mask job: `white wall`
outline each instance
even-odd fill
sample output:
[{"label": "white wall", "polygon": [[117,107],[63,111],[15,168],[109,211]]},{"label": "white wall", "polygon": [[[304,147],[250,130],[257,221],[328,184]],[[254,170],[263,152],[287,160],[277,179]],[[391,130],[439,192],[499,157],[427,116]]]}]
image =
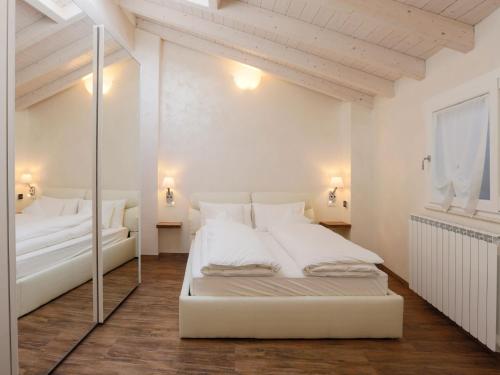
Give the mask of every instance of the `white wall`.
[{"label": "white wall", "polygon": [[[235,62],[202,54],[174,44],[164,43],[163,50],[159,158],[159,181],[166,175],[174,176],[177,185],[175,189],[176,207],[166,208],[164,193],[158,194],[159,220],[180,220],[185,224],[182,232],[168,229],[160,232],[160,251],[187,251],[189,246],[187,225],[188,201],[192,192],[207,191],[287,191],[310,192],[315,198],[315,208],[317,216],[322,219],[349,219],[349,211],[341,207],[327,208],[327,196],[329,176],[340,174],[349,179],[350,148],[349,109],[331,98],[265,75],[259,87],[253,91],[242,91],[235,86],[231,74],[237,66]],[[339,194],[339,202],[350,194],[347,189]]]},{"label": "white wall", "polygon": [[476,27],[476,45],[474,50],[466,54],[445,49],[428,60],[426,78],[420,82],[407,79],[400,80],[396,86],[396,94],[393,99],[377,99],[374,110],[373,118],[376,135],[376,150],[374,154],[376,161],[375,174],[376,202],[377,206],[375,223],[364,223],[360,230],[368,230],[373,224],[377,225],[375,247],[385,259],[387,266],[404,278],[408,279],[408,234],[407,221],[410,213],[419,213],[471,226],[479,229],[500,232],[500,225],[425,210],[425,176],[421,169],[421,161],[427,152],[427,144],[423,106],[427,99],[499,67],[500,63],[499,37],[500,33],[500,10],[498,10]]},{"label": "white wall", "polygon": [[[93,136],[92,99],[82,82],[44,101],[16,114],[16,180],[24,172],[32,173],[35,184],[42,189],[46,186],[55,187],[90,188],[92,182]],[[102,169],[103,173],[103,189],[139,190],[139,129],[138,124],[139,108],[139,67],[135,61],[128,60],[105,68],[105,76],[113,81],[110,92],[104,96],[104,120]],[[17,192],[27,193],[25,185],[17,184]],[[28,198],[18,203],[18,209],[29,202]]]}]

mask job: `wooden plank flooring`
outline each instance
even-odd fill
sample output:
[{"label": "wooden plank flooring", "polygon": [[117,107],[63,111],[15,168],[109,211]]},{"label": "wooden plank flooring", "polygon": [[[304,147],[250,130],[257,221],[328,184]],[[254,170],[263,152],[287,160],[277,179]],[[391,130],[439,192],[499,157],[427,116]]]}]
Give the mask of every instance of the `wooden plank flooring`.
[{"label": "wooden plank flooring", "polygon": [[[18,319],[19,375],[39,375],[46,374],[70,349],[74,345],[94,326],[93,315],[92,281],[89,281],[34,311]],[[106,316],[114,309],[137,283],[137,259],[134,259],[104,275],[104,311]]]},{"label": "wooden plank flooring", "polygon": [[220,339],[214,340],[187,339],[181,340],[178,336],[178,299],[185,267],[186,256],[182,254],[171,254],[158,257],[145,257],[143,261],[143,283],[123,305],[110,318],[105,325],[98,327],[55,372],[59,375],[97,374],[102,375],[216,374],[332,374],[383,375],[411,374],[426,375],[485,375],[500,374],[500,356],[493,354],[395,279],[391,278],[390,288],[405,297],[404,338],[399,340],[237,340]]}]

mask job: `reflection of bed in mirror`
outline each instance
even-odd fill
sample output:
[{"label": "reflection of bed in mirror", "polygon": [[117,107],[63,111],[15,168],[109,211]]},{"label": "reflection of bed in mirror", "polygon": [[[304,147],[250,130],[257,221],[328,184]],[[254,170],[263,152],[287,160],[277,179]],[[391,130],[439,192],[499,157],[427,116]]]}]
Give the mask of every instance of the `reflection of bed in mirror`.
[{"label": "reflection of bed in mirror", "polygon": [[[91,216],[87,216],[81,207],[90,202],[91,194],[88,189],[44,188],[43,196],[60,199],[79,200],[77,214],[50,216],[33,214],[31,210],[16,216],[18,235],[24,235],[22,243],[18,241],[17,264],[17,294],[18,316],[22,316],[32,311],[92,279],[92,233]],[[110,224],[102,230],[104,273],[107,273],[137,257],[138,212],[138,191],[103,190],[103,201],[124,201],[124,209],[122,213],[118,210],[111,209],[111,215],[104,213],[106,204],[103,210],[103,217],[109,216]]]}]

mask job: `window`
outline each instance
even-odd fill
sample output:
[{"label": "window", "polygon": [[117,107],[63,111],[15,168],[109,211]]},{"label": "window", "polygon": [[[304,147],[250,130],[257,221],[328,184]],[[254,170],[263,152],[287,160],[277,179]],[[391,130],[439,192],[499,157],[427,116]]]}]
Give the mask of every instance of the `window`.
[{"label": "window", "polygon": [[433,146],[432,151],[432,201],[447,210],[453,207],[459,207],[469,214],[473,214],[478,210],[487,207],[492,198],[491,149],[489,107],[489,95],[486,94],[433,112],[432,127]]}]

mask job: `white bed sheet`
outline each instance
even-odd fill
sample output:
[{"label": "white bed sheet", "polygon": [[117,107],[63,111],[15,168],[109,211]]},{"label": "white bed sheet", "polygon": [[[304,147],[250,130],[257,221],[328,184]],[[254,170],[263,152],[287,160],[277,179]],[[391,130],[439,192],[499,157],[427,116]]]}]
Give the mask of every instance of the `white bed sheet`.
[{"label": "white bed sheet", "polygon": [[[22,255],[17,257],[16,261],[17,265],[16,272],[16,278],[20,279],[57,265],[67,260],[92,250],[92,233],[55,245]],[[103,229],[102,234],[103,248],[113,245],[127,238],[129,230],[125,227],[117,228]]]},{"label": "white bed sheet", "polygon": [[191,272],[192,276],[190,287],[190,294],[196,296],[311,296],[383,296],[388,294],[388,276],[380,270],[374,277],[321,277],[305,276],[297,265],[270,233],[266,232],[258,232],[258,235],[281,266],[281,270],[274,276],[225,277],[221,276],[206,276],[201,273],[201,250],[200,241],[195,237],[191,249],[193,260]]}]

